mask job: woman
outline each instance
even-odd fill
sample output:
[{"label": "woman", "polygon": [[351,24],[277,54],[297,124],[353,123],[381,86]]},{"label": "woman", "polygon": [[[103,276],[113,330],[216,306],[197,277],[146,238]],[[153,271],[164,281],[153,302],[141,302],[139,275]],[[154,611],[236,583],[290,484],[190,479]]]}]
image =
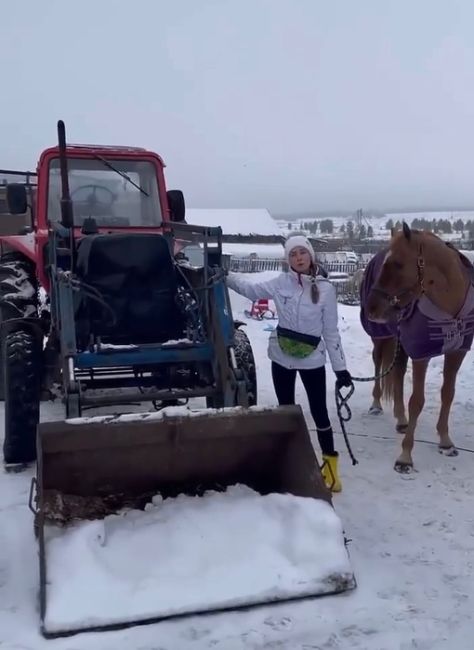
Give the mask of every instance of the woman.
[{"label": "woman", "polygon": [[325,367],[327,350],[339,386],[350,386],[352,382],[350,373],[346,370],[346,363],[338,327],[337,302],[335,288],[326,278],[316,263],[314,251],[308,239],[301,235],[288,237],[285,246],[285,255],[290,269],[267,281],[254,281],[250,275],[230,272],[227,281],[230,288],[253,301],[264,298],[273,298],[280,323],[269,339],[268,354],[272,364],[272,377],[279,405],[295,404],[295,391],[296,373],[299,372],[307,395],[311,413],[315,422],[323,459],[322,475],[327,486],[335,492],[342,490],[338,467],[338,454],[334,446],[334,437],[327,410],[326,395],[326,376]]}]

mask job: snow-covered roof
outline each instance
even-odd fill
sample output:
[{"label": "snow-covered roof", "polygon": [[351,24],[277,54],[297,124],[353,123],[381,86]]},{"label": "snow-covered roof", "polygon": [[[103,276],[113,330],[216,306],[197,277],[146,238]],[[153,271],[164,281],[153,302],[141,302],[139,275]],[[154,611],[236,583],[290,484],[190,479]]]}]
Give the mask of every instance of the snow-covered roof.
[{"label": "snow-covered roof", "polygon": [[214,227],[221,226],[224,235],[276,235],[281,236],[282,232],[278,225],[266,209],[218,209],[186,209],[186,220],[189,224]]},{"label": "snow-covered roof", "polygon": [[246,258],[255,253],[258,259],[284,259],[284,247],[280,244],[255,244],[223,243],[223,253],[235,257]]}]

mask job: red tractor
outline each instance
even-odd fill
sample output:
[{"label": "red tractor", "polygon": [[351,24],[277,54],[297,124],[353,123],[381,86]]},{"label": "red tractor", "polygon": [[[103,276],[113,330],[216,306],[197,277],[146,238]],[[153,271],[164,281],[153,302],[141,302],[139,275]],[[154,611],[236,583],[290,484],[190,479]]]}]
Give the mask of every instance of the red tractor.
[{"label": "red tractor", "polygon": [[[233,320],[221,258],[222,249],[221,230],[185,224],[184,194],[177,190],[166,191],[163,160],[155,153],[141,148],[66,144],[64,123],[58,121],[58,145],[42,152],[35,173],[24,182],[8,182],[4,187],[8,215],[4,216],[4,230],[0,230],[0,296],[3,379],[1,387],[5,404],[4,461],[18,466],[37,459],[36,436],[41,395],[59,387],[66,409],[66,418],[79,417],[86,408],[150,401],[158,408],[195,397],[205,397],[209,407],[248,405],[256,402],[255,369],[249,341]],[[182,250],[188,242],[199,242],[204,252],[202,265],[199,269],[183,262]]]}]

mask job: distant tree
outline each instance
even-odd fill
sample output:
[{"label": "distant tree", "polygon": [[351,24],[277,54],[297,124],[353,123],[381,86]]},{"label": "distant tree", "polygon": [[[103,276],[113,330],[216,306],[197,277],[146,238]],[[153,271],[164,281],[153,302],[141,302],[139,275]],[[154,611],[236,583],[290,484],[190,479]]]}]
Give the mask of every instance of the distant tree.
[{"label": "distant tree", "polygon": [[372,239],[374,237],[374,233],[372,225],[369,225],[367,228],[367,238]]},{"label": "distant tree", "polygon": [[463,232],[464,228],[464,223],[462,219],[458,219],[454,222],[453,227],[455,232]]},{"label": "distant tree", "polygon": [[346,230],[347,236],[350,242],[352,242],[354,238],[354,225],[352,221],[348,221],[347,223]]},{"label": "distant tree", "polygon": [[320,232],[323,233],[331,234],[333,231],[333,221],[330,219],[323,219],[325,220],[321,220],[319,224]]},{"label": "distant tree", "polygon": [[346,227],[344,223],[340,226],[339,231],[340,233],[344,235],[346,232]]},{"label": "distant tree", "polygon": [[447,234],[451,234],[452,232],[452,225],[450,220],[446,219],[440,219],[437,224],[438,231]]},{"label": "distant tree", "polygon": [[385,226],[386,230],[390,230],[394,227],[394,223],[392,218],[389,218],[386,223]]},{"label": "distant tree", "polygon": [[288,230],[291,231],[292,229],[292,225],[289,221],[288,226]]},{"label": "distant tree", "polygon": [[362,240],[362,239],[366,239],[367,234],[367,230],[365,225],[363,224],[361,224],[358,231],[358,238]]}]

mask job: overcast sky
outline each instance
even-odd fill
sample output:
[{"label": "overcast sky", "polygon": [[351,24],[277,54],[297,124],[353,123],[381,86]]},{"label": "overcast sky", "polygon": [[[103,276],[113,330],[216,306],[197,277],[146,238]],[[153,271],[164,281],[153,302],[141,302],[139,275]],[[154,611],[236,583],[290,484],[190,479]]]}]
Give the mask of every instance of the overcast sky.
[{"label": "overcast sky", "polygon": [[274,212],[434,204],[474,206],[474,0],[126,0],[8,0],[2,3],[0,26],[0,108],[1,124],[0,167],[33,168],[41,149],[55,143],[57,118],[65,119],[69,141],[133,144],[152,148],[164,156],[169,187],[184,189],[189,207],[265,207]]}]

